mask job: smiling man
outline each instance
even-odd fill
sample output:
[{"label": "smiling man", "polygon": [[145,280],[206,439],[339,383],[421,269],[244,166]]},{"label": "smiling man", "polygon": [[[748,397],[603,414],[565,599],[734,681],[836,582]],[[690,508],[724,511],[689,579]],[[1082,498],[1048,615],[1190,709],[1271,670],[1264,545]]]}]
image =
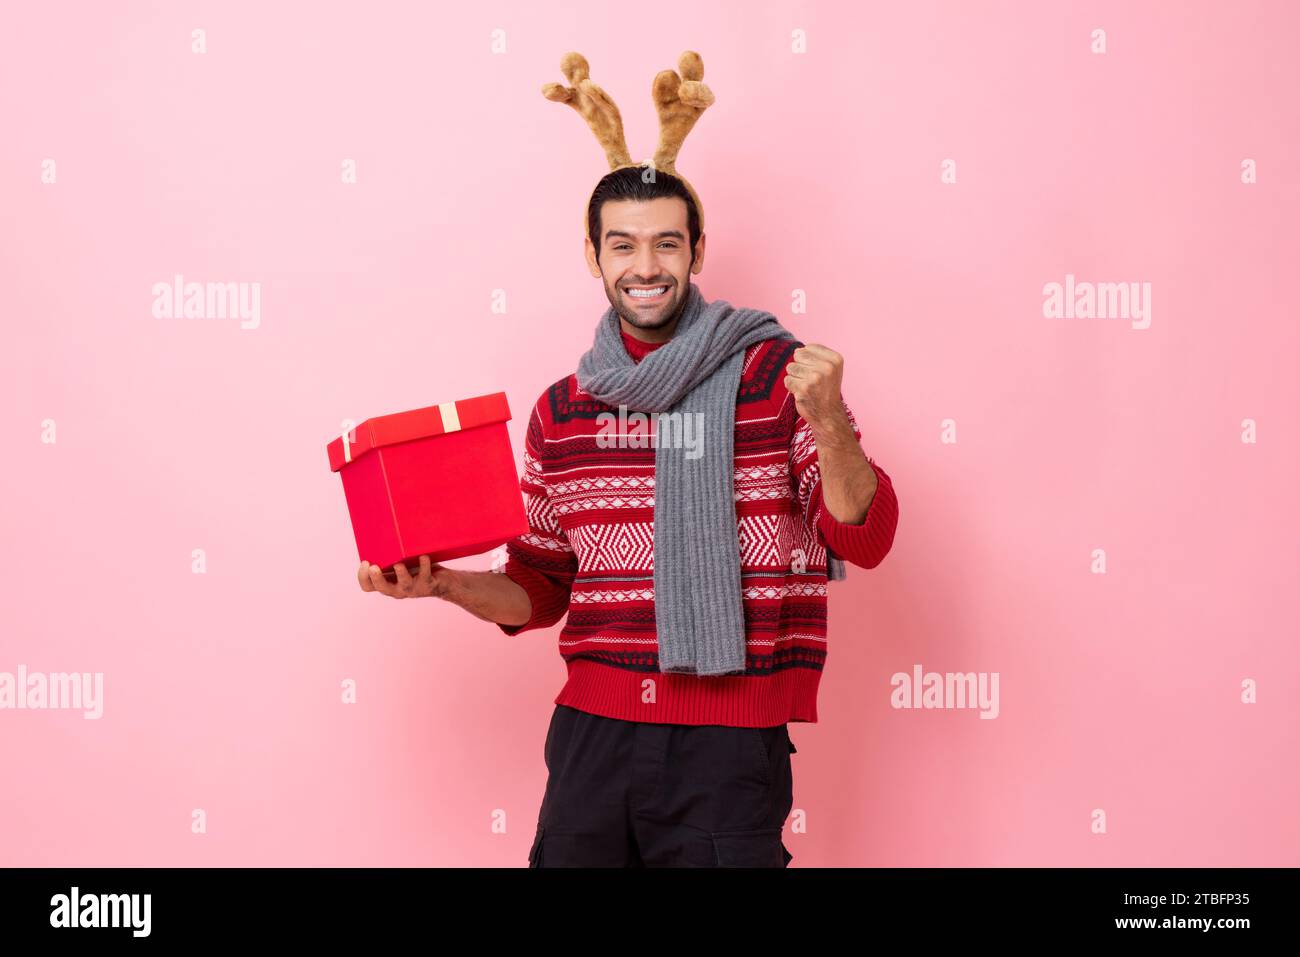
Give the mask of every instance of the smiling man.
[{"label": "smiling man", "polygon": [[[781,839],[793,792],[789,723],[817,721],[816,695],[827,657],[827,581],[844,578],[844,561],[874,569],[892,546],[899,509],[889,476],[863,451],[855,418],[841,396],[843,357],[824,345],[799,343],[772,314],[705,299],[691,277],[704,269],[705,239],[695,190],[672,172],[620,165],[599,181],[587,205],[586,263],[610,302],[578,367],[543,391],[528,419],[521,484],[530,530],[508,543],[504,573],[459,571],[433,566],[425,555],[414,577],[398,562],[393,585],[376,566],[360,566],[360,587],[399,598],[432,595],[451,601],[513,636],[566,620],[558,639],[568,678],[557,697],[543,752],[549,775],[529,858],[531,866],[786,866],[793,857]],[[699,416],[701,455],[690,456],[674,442],[601,442],[609,417],[630,411]],[[570,78],[585,80],[585,60]]]},{"label": "smiling man", "polygon": [[[389,584],[377,566],[361,566],[361,587],[400,597],[431,595],[448,599],[512,635],[567,620],[558,640],[569,678],[557,697],[544,751],[549,777],[529,862],[534,866],[784,866],[791,858],[781,831],[793,801],[788,722],[815,722],[817,689],[827,657],[827,583],[837,556],[863,568],[876,568],[892,545],[899,510],[889,476],[863,452],[856,420],[840,394],[844,360],[829,347],[796,342],[764,314],[733,330],[728,325],[753,312],[705,301],[690,277],[704,269],[705,238],[692,227],[691,197],[678,179],[661,172],[648,184],[637,169],[608,173],[592,195],[593,228],[586,241],[586,264],[603,283],[610,306],[599,328],[616,336],[626,363],[607,363],[599,341],[572,373],[549,386],[532,409],[526,435],[522,487],[531,531],[508,543],[504,574],[445,569],[422,558],[418,576],[397,565],[398,583]],[[693,461],[667,444],[598,442],[601,414],[675,409],[682,398],[679,368],[693,370],[683,382],[713,380],[729,362],[735,376],[726,428],[714,403],[703,402],[705,455]],[[670,354],[685,319],[696,332],[693,348]],[[651,360],[667,360],[642,384],[628,374]],[[685,496],[694,509],[674,508],[670,495]]]}]

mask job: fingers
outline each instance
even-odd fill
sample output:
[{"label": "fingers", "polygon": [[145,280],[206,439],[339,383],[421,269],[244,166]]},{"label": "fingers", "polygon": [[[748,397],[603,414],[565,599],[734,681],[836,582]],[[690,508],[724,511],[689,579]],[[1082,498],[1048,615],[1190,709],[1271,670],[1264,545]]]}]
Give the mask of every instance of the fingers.
[{"label": "fingers", "polygon": [[362,563],[370,587],[364,590],[371,591],[377,591],[392,598],[397,596],[393,586],[387,581],[380,566],[370,563]]},{"label": "fingers", "polygon": [[438,573],[446,570],[439,564],[433,563],[430,556],[422,554],[418,582],[419,594],[434,597],[445,597],[448,586],[448,582],[437,577]]},{"label": "fingers", "polygon": [[837,352],[819,344],[810,344],[795,349],[791,356],[794,361],[814,365],[824,363],[832,367],[843,364],[843,357]]},{"label": "fingers", "polygon": [[838,353],[826,346],[816,343],[808,343],[796,349],[793,353],[795,357],[800,358],[804,356],[816,356],[830,360],[841,357]]},{"label": "fingers", "polygon": [[435,571],[439,570],[440,566],[435,565],[427,553],[419,557],[419,568],[415,580],[416,593],[420,595],[432,595],[436,591],[433,578]]},{"label": "fingers", "polygon": [[432,562],[431,555],[426,554],[419,556],[419,567],[414,577],[403,560],[393,564],[393,574],[396,581],[390,581],[381,566],[363,560],[358,570],[358,583],[363,592],[371,592],[376,591],[388,596],[400,598],[431,594],[435,591],[434,584],[434,575],[438,572],[444,570],[442,566]]},{"label": "fingers", "polygon": [[812,383],[822,380],[835,381],[835,368],[824,362],[810,361],[803,362],[791,362],[786,367],[787,376]]},{"label": "fingers", "polygon": [[843,357],[835,351],[825,346],[814,343],[798,347],[791,355],[792,361],[786,367],[787,378],[812,382],[823,380],[838,382],[838,377],[842,375]]}]

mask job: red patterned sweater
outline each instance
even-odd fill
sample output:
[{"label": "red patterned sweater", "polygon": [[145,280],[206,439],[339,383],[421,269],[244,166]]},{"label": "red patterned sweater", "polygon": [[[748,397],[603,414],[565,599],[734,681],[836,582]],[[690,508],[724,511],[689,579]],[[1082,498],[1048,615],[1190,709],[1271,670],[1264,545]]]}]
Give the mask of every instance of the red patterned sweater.
[{"label": "red patterned sweater", "polygon": [[[784,385],[785,369],[799,341],[765,340],[747,348],[736,406],[734,482],[747,649],[745,674],[707,677],[658,672],[653,578],[654,446],[600,447],[598,413],[619,411],[580,390],[574,373],[550,386],[534,405],[527,429],[521,486],[531,532],[508,542],[504,573],[526,590],[532,603],[531,619],[519,626],[498,625],[507,636],[550,626],[569,613],[558,643],[569,677],[554,702],[595,714],[632,721],[760,727],[817,720],[816,696],[827,655],[827,547],[846,561],[865,568],[878,566],[892,545],[899,510],[889,476],[869,457],[879,485],[862,525],[838,522],[824,507],[814,436]],[[623,332],[623,341],[635,362],[660,344],[645,344]],[[857,439],[862,437],[852,412],[844,406]]]}]

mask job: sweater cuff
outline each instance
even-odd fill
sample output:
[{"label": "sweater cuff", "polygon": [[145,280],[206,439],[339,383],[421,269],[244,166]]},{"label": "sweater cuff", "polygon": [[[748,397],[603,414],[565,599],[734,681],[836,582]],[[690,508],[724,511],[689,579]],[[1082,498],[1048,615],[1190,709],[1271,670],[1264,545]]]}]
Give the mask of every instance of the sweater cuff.
[{"label": "sweater cuff", "polygon": [[504,575],[521,586],[527,592],[531,605],[530,617],[526,622],[516,625],[496,623],[505,635],[512,636],[524,631],[553,624],[567,611],[569,591],[527,565],[516,561],[509,561],[502,571]]},{"label": "sweater cuff", "polygon": [[819,496],[817,525],[826,546],[837,556],[861,567],[872,568],[877,566],[891,548],[897,521],[897,504],[889,477],[878,465],[868,460],[877,478],[877,488],[862,524],[843,523],[832,515]]}]

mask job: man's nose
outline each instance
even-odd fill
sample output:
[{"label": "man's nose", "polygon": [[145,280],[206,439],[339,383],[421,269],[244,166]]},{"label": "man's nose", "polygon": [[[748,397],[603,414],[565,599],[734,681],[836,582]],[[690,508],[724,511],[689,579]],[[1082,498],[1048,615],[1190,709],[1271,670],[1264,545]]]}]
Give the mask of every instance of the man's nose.
[{"label": "man's nose", "polygon": [[661,276],[661,271],[658,266],[657,255],[656,251],[652,248],[642,250],[637,254],[635,265],[635,272],[642,282],[648,283],[656,281]]}]

